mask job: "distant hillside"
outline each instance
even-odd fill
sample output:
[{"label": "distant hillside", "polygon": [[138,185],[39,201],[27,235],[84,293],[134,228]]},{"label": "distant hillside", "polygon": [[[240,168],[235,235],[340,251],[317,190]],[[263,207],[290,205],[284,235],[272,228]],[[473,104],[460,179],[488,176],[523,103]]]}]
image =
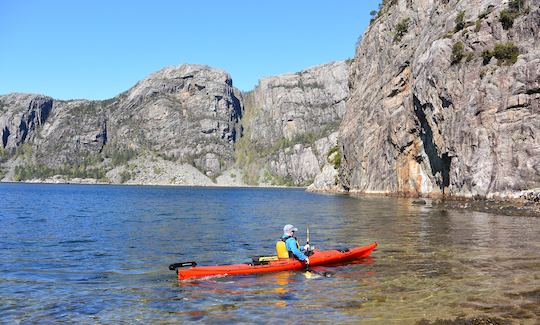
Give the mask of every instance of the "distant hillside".
[{"label": "distant hillside", "polygon": [[[344,61],[311,68],[303,72],[264,79],[255,91],[244,95],[232,86],[232,80],[226,72],[201,65],[185,65],[165,68],[149,76],[124,93],[105,101],[74,100],[70,101],[58,101],[46,96],[29,94],[10,94],[0,97],[0,133],[2,140],[0,151],[0,178],[5,181],[90,182],[144,184],[220,185],[308,185],[320,171],[319,160],[325,153],[315,154],[314,142],[336,130],[345,110],[348,70]],[[306,156],[310,166],[304,168]],[[263,114],[252,113],[259,108]]]}]

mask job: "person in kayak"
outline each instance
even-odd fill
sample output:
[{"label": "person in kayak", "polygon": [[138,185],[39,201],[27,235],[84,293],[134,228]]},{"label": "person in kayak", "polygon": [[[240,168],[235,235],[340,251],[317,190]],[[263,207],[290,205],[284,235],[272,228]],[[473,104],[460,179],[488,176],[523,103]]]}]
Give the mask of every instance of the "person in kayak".
[{"label": "person in kayak", "polygon": [[[285,243],[286,249],[289,253],[289,257],[295,256],[295,257],[309,265],[309,257],[300,250],[300,246],[294,234],[299,230],[290,224],[284,225],[283,231],[284,233],[280,240]],[[304,251],[309,251],[309,247],[304,247]]]}]

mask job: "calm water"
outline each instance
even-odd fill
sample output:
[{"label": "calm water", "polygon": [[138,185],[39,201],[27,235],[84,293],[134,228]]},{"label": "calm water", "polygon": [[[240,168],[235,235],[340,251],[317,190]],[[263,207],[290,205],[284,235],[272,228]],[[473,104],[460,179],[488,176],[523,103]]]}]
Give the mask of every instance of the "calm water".
[{"label": "calm water", "polygon": [[[299,320],[318,322],[375,324],[392,323],[414,323],[420,319],[455,318],[459,316],[485,315],[501,317],[518,323],[535,324],[540,317],[540,218],[510,217],[473,212],[447,211],[411,205],[411,200],[391,198],[354,198],[346,196],[313,194],[296,189],[248,189],[0,184],[0,323],[80,322],[85,323],[149,323],[199,321],[204,323],[263,322],[278,324]],[[292,223],[301,229],[310,224],[311,242],[321,248],[357,246],[377,241],[380,245],[371,258],[356,264],[331,268],[335,275],[330,278],[306,278],[302,272],[284,272],[257,276],[229,277],[178,284],[175,274],[166,268],[173,262],[196,260],[201,265],[247,262],[250,256],[271,253],[285,223]],[[305,231],[300,232],[301,243],[305,240]]]}]

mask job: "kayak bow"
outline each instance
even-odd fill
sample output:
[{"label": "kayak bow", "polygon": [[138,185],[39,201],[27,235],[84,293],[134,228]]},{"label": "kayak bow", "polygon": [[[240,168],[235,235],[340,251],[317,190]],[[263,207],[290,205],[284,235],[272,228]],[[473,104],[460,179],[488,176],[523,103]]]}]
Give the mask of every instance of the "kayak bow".
[{"label": "kayak bow", "polygon": [[[176,268],[179,280],[216,276],[235,275],[251,274],[304,269],[306,264],[294,258],[287,258],[285,259],[280,259],[257,265],[245,263],[243,264],[212,266],[195,266],[184,269],[180,269]],[[368,257],[378,244],[376,242],[368,245],[347,249],[339,249],[323,251],[318,250],[314,250],[312,255],[309,256],[311,266],[327,265],[341,263],[356,260],[361,258]]]}]

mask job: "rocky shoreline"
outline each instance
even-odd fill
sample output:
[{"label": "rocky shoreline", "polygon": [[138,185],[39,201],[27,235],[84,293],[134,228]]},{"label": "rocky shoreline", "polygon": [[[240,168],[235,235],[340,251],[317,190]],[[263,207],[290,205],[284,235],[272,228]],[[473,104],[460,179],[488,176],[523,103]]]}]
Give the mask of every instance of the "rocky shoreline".
[{"label": "rocky shoreline", "polygon": [[[427,198],[417,198],[411,201],[411,205],[424,205],[428,207],[436,208],[442,210],[464,210],[491,213],[500,215],[513,216],[540,217],[540,203],[538,200],[540,193],[539,189],[521,194],[515,193],[515,197],[488,198],[478,197],[471,197],[473,198],[463,197]],[[359,197],[379,196],[396,197],[404,197],[401,195],[397,195],[386,193],[345,193],[349,195]],[[335,191],[332,193],[340,193]]]},{"label": "rocky shoreline", "polygon": [[484,316],[476,317],[467,318],[459,317],[455,319],[438,319],[432,322],[428,320],[423,319],[415,323],[418,325],[495,325],[510,324],[509,322],[496,318]]},{"label": "rocky shoreline", "polygon": [[465,199],[451,198],[453,199],[437,200],[433,202],[433,206],[445,210],[469,210],[481,212],[485,212],[502,215],[515,216],[540,217],[540,203],[524,199],[508,199],[504,200],[500,199]]}]

